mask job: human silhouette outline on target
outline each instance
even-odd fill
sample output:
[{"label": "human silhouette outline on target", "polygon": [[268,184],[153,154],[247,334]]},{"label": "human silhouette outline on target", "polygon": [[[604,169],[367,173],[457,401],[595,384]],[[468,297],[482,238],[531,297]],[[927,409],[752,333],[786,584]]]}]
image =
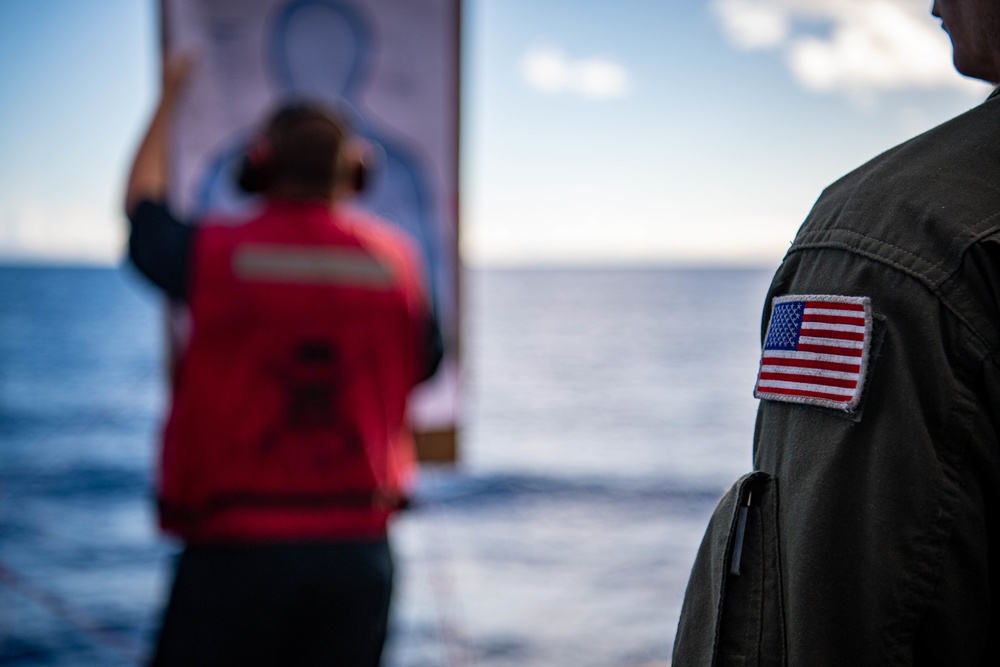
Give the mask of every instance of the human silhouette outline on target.
[{"label": "human silhouette outline on target", "polygon": [[[453,313],[440,311],[448,308],[447,301],[438,295],[452,274],[441,252],[430,187],[417,149],[406,146],[404,140],[378,127],[363,112],[363,95],[370,81],[376,50],[375,38],[369,22],[357,8],[336,0],[293,0],[279,10],[269,26],[266,45],[265,76],[280,99],[315,99],[332,107],[352,124],[355,135],[366,140],[371,149],[369,176],[364,192],[355,199],[355,203],[400,226],[414,239],[424,256],[434,305],[442,321],[451,321]],[[222,147],[208,163],[197,192],[195,218],[214,210],[236,215],[251,210],[256,200],[237,188],[235,177],[253,132],[247,131]]]}]

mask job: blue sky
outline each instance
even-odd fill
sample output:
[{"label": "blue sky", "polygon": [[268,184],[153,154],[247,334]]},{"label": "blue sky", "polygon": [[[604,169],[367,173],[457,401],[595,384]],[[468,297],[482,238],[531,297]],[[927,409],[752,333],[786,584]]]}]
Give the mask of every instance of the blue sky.
[{"label": "blue sky", "polygon": [[130,0],[5,0],[0,3],[0,169],[0,255],[24,255],[62,260],[110,261],[121,252],[123,226],[118,201],[128,160],[152,101],[155,88],[155,4]]},{"label": "blue sky", "polygon": [[[628,0],[465,0],[462,251],[470,264],[776,263],[822,187],[875,154],[980,102],[989,88],[966,80],[952,71],[947,39],[929,13],[930,0]],[[124,236],[119,200],[128,163],[153,104],[157,85],[157,2],[150,0],[5,0],[0,3],[0,221],[0,256],[31,261],[115,262],[120,257]]]}]

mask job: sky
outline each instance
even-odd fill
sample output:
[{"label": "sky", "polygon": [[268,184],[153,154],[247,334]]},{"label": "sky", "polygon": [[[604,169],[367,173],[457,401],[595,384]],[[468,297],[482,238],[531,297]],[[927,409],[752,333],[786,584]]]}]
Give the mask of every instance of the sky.
[{"label": "sky", "polygon": [[[822,187],[878,153],[978,104],[990,91],[986,85],[963,78],[952,69],[949,40],[931,14],[928,0],[463,0],[461,251],[469,266],[574,265],[770,265],[778,262]],[[121,260],[125,230],[121,198],[127,167],[155,102],[158,86],[158,3],[154,0],[1,0],[0,11],[0,261],[116,264]]]}]

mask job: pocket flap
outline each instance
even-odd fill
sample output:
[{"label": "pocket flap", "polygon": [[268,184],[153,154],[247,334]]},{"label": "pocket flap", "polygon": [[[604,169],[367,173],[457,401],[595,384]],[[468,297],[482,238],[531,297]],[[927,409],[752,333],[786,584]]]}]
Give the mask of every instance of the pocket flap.
[{"label": "pocket flap", "polygon": [[777,532],[777,493],[775,480],[764,472],[754,472],[741,477],[721,499],[712,516],[695,560],[686,593],[674,646],[673,662],[674,666],[739,664],[752,665],[784,665],[784,627]]}]

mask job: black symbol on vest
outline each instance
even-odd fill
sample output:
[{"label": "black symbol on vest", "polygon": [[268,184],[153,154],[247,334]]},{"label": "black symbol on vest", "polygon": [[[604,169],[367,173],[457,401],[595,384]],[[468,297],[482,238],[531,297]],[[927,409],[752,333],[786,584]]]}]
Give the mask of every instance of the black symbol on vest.
[{"label": "black symbol on vest", "polygon": [[348,389],[355,380],[356,365],[334,345],[327,341],[306,339],[292,345],[279,357],[269,364],[269,371],[281,392],[283,399],[273,422],[259,437],[259,450],[263,456],[273,457],[271,464],[298,471],[303,466],[313,470],[328,469],[342,466],[347,459],[363,455],[364,446],[350,413]]}]

